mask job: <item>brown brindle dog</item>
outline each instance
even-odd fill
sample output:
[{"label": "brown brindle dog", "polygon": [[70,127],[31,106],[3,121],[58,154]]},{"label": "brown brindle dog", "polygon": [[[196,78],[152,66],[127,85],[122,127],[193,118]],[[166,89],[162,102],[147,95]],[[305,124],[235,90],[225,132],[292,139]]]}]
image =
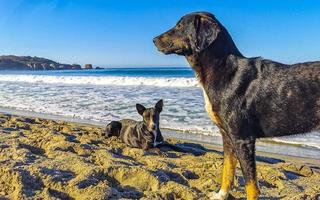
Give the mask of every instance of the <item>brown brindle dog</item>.
[{"label": "brown brindle dog", "polygon": [[164,143],[164,139],[160,130],[160,113],[162,112],[163,104],[163,100],[161,99],[156,103],[155,107],[151,108],[146,108],[140,104],[136,104],[136,108],[139,114],[143,117],[143,121],[138,121],[130,119],[123,119],[119,121],[113,121],[108,124],[105,132],[107,137],[115,136],[120,138],[124,143],[131,147],[140,148],[144,150],[156,149],[159,153],[161,151],[157,148],[160,144]]},{"label": "brown brindle dog", "polygon": [[160,51],[166,54],[176,54],[185,56],[195,72],[204,92],[205,107],[211,119],[219,128],[223,139],[224,161],[221,190],[211,195],[211,199],[226,199],[233,184],[237,162],[239,161],[246,184],[247,199],[258,199],[260,193],[258,186],[256,175],[255,150],[255,142],[257,138],[290,135],[320,130],[320,62],[310,62],[291,65],[287,65],[260,58],[246,58],[238,50],[226,29],[222,25],[212,14],[204,12],[187,14],[179,20],[175,27],[155,38],[154,42]]},{"label": "brown brindle dog", "polygon": [[131,147],[138,148],[151,152],[153,152],[159,155],[166,156],[166,153],[162,152],[160,148],[165,147],[170,150],[185,153],[191,153],[195,155],[201,155],[201,151],[193,151],[190,149],[171,144],[164,140],[160,128],[160,114],[163,108],[163,100],[161,99],[156,103],[154,107],[146,108],[140,104],[136,104],[136,108],[139,114],[143,117],[143,121],[138,121],[130,119],[124,119],[117,121],[112,121],[106,126],[105,133],[105,137],[110,137],[114,136],[118,137],[126,144]]}]

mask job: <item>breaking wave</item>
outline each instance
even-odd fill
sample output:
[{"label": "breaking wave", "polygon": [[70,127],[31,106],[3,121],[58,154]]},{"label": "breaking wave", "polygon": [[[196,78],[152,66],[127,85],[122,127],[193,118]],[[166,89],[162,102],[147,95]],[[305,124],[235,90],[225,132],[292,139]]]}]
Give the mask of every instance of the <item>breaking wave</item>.
[{"label": "breaking wave", "polygon": [[179,78],[165,77],[161,78],[145,77],[139,77],[117,76],[62,76],[40,75],[10,75],[0,75],[0,81],[7,82],[16,82],[39,83],[53,84],[72,85],[107,85],[130,86],[136,86],[143,85],[147,86],[168,87],[194,87],[198,85],[197,79],[193,78]]}]

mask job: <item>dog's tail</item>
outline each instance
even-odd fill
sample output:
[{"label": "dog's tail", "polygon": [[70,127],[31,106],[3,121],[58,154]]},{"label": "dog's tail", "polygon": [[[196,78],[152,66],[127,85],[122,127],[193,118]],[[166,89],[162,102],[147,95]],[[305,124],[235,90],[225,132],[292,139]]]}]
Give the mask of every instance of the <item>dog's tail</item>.
[{"label": "dog's tail", "polygon": [[108,137],[115,136],[119,136],[120,134],[120,133],[122,126],[121,122],[117,121],[111,121],[106,127],[105,132],[105,136]]}]

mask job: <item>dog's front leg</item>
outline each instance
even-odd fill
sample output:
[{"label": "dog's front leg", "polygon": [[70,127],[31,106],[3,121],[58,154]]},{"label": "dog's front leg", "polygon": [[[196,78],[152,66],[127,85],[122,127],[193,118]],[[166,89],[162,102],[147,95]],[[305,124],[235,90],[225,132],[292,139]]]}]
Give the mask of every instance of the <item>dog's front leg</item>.
[{"label": "dog's front leg", "polygon": [[235,143],[237,156],[238,158],[246,184],[246,188],[247,200],[257,200],[259,197],[260,193],[257,181],[256,175],[256,171],[255,150],[255,139],[249,139],[245,140],[237,140]]},{"label": "dog's front leg", "polygon": [[223,138],[224,159],[223,166],[223,170],[221,187],[218,193],[214,193],[216,192],[211,193],[210,198],[212,200],[222,200],[227,199],[230,190],[233,185],[233,183],[235,175],[235,171],[237,163],[236,153],[232,144],[232,141],[224,134],[222,134]]},{"label": "dog's front leg", "polygon": [[165,156],[163,157],[167,156],[165,153],[160,150],[160,148],[156,147],[154,148],[152,143],[148,142],[150,143],[147,142],[143,144],[142,149],[146,152],[153,153],[160,156]]},{"label": "dog's front leg", "polygon": [[157,148],[150,148],[145,151],[147,151],[151,153],[155,153],[156,155],[164,157],[168,157],[168,155],[164,152],[162,152],[159,148],[155,147]]}]

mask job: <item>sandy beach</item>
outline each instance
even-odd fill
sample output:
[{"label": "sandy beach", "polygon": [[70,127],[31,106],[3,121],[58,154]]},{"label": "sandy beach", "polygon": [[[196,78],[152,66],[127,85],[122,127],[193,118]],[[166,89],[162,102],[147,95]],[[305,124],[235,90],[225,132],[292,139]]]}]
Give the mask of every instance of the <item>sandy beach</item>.
[{"label": "sandy beach", "polygon": [[[180,153],[162,149],[167,155],[157,155],[138,149],[127,147],[115,138],[104,138],[103,133],[103,127],[77,123],[36,118],[0,114],[0,199],[208,199],[207,195],[212,191],[218,191],[221,179],[221,171],[223,160],[220,146],[199,144],[189,141],[167,138],[167,141],[190,149],[190,153]],[[267,153],[258,152],[258,177],[262,194],[260,199],[320,199],[320,161],[315,159],[307,159]],[[244,182],[238,165],[234,189],[232,190],[230,199],[245,198]]]}]

